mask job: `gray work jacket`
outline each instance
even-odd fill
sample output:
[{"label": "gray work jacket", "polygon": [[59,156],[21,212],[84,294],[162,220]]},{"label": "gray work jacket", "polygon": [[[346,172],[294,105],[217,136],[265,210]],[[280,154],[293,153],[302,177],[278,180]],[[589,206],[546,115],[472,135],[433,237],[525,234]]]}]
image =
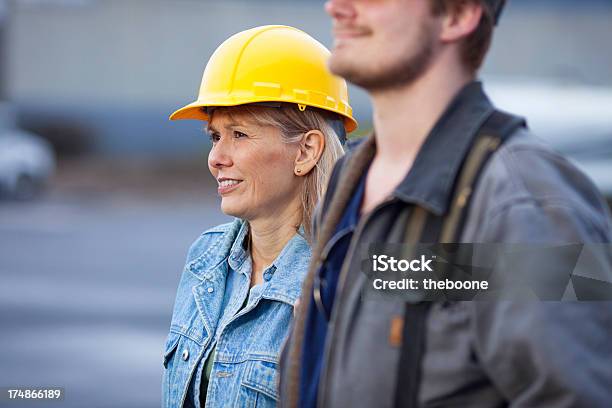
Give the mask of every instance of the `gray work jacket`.
[{"label": "gray work jacket", "polygon": [[[612,403],[612,302],[457,302],[433,303],[426,322],[425,352],[421,360],[421,379],[417,395],[422,407],[604,407]],[[593,183],[571,163],[522,128],[494,153],[481,172],[473,195],[460,241],[467,243],[609,243],[612,231],[608,208]],[[361,293],[367,278],[360,272],[359,257],[349,252],[345,261],[349,265],[347,278],[338,286],[326,341],[325,357],[318,397],[319,407],[393,407],[400,347],[389,342],[391,321],[404,313],[404,302],[386,300],[362,300]],[[477,81],[466,86],[449,106],[423,145],[410,171],[393,193],[391,199],[362,217],[352,238],[358,245],[374,242],[401,242],[405,226],[397,225],[402,213],[419,206],[440,217],[447,213],[457,173],[479,127],[494,109]],[[281,401],[296,389],[288,384],[290,358],[285,351],[281,371]],[[350,151],[336,167],[327,195],[333,194],[341,164],[351,156]],[[325,220],[324,212],[317,220]]]}]

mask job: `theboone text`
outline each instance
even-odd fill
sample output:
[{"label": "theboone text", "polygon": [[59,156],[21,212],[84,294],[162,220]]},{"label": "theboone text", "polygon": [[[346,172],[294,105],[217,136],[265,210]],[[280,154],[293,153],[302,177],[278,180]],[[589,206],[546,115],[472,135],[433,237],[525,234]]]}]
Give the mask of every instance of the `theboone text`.
[{"label": "theboone text", "polygon": [[[416,290],[420,289],[431,290],[446,290],[450,289],[467,290],[488,290],[488,283],[486,280],[480,281],[476,280],[472,281],[457,280],[457,281],[446,279],[440,280],[429,278],[420,279],[406,278],[395,280],[387,280],[379,278],[373,280],[373,287],[377,290]],[[411,260],[399,259],[399,260],[392,256],[382,255],[373,255],[372,262],[372,267],[374,272],[406,272],[410,271],[415,272],[433,272],[431,264],[434,259],[428,259],[422,254],[420,258]]]}]

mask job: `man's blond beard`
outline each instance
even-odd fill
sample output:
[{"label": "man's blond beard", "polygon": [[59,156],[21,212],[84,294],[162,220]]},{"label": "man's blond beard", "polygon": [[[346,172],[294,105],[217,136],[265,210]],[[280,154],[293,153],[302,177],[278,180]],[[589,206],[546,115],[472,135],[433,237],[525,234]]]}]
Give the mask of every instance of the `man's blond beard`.
[{"label": "man's blond beard", "polygon": [[428,23],[423,23],[420,28],[418,44],[422,45],[417,51],[411,55],[407,55],[390,65],[376,70],[376,68],[369,72],[363,68],[360,61],[338,61],[333,54],[330,60],[330,70],[335,74],[343,77],[348,81],[369,91],[392,89],[404,86],[412,83],[422,76],[429,66],[433,55],[433,48],[432,39]]}]

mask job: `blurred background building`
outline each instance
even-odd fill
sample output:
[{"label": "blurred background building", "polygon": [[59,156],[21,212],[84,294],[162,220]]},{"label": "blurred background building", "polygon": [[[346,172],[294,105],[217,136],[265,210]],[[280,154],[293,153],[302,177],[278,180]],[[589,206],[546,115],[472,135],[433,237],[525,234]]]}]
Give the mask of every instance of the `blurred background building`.
[{"label": "blurred background building", "polygon": [[[218,44],[235,32],[255,26],[272,23],[293,25],[306,31],[330,48],[332,43],[329,20],[322,9],[323,1],[304,0],[228,1],[190,0],[4,0],[8,7],[8,19],[4,29],[2,72],[4,95],[18,107],[20,123],[51,140],[61,152],[78,150],[109,155],[183,155],[206,147],[206,138],[201,137],[201,123],[169,123],[167,117],[170,112],[195,96],[206,61]],[[612,86],[612,54],[608,42],[612,29],[610,22],[612,2],[608,0],[512,0],[497,31],[495,42],[483,72],[484,76],[535,77],[588,86]],[[357,118],[367,126],[370,115],[369,103],[364,93],[353,87],[351,95]]]},{"label": "blurred background building", "polygon": [[[227,219],[219,212],[215,189],[204,161],[209,146],[200,122],[168,122],[170,112],[195,98],[205,63],[218,44],[238,31],[264,24],[285,24],[299,27],[330,47],[332,43],[329,21],[319,0],[0,0],[0,100],[10,113],[4,121],[40,137],[54,149],[58,167],[45,195],[34,201],[0,202],[0,362],[0,386],[65,386],[67,407],[147,407],[159,405],[163,342],[168,329],[174,295],[188,245],[205,229]],[[500,107],[527,116],[535,132],[577,161],[608,196],[612,196],[612,52],[612,0],[511,0],[501,21],[483,73],[489,92]],[[363,134],[369,127],[371,111],[366,93],[351,86],[351,102]]]}]

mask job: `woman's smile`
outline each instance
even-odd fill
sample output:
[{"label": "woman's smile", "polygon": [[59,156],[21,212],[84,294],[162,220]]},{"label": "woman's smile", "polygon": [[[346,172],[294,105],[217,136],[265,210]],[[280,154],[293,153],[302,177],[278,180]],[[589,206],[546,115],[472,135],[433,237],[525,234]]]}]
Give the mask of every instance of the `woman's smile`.
[{"label": "woman's smile", "polygon": [[218,183],[218,193],[221,195],[227,194],[236,189],[243,180],[234,179],[225,177],[221,177],[217,179]]}]

